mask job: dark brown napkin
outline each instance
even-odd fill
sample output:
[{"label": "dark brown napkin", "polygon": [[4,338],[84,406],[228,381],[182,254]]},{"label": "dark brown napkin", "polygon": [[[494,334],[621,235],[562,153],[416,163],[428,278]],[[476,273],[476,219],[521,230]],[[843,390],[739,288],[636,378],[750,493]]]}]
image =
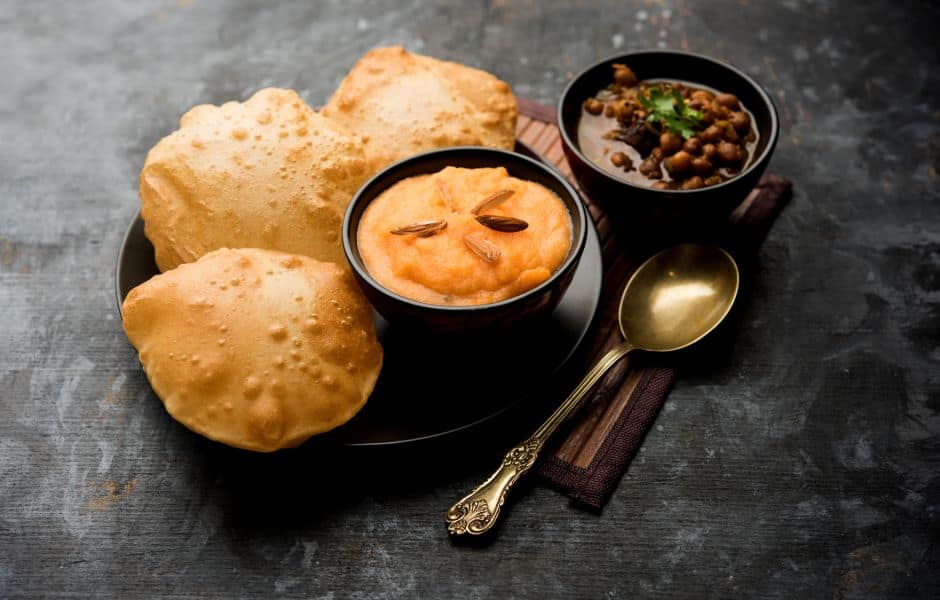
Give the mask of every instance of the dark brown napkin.
[{"label": "dark brown napkin", "polygon": [[[578,502],[598,510],[606,503],[664,403],[676,377],[675,364],[642,364],[640,359],[629,357],[616,365],[597,385],[573,420],[566,437],[550,449],[537,467],[538,474],[548,483]],[[583,196],[594,219],[603,249],[605,272],[601,305],[585,354],[585,369],[620,340],[616,319],[617,306],[624,281],[649,251],[618,239],[615,228],[601,209],[588,196]],[[742,253],[754,253],[790,196],[791,182],[768,173],[731,216],[728,230],[722,241],[741,261]],[[553,111],[542,105],[520,98],[520,118],[517,137],[555,165],[571,179],[571,173],[563,158],[558,131],[553,121]]]}]

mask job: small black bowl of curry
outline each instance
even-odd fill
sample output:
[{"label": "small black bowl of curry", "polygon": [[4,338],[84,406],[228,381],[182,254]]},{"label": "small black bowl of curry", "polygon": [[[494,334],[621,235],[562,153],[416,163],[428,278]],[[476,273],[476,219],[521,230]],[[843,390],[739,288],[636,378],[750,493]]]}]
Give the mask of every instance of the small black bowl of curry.
[{"label": "small black bowl of curry", "polygon": [[740,70],[720,61],[692,53],[667,51],[643,51],[613,57],[595,64],[576,76],[561,97],[557,114],[564,152],[574,175],[585,192],[612,214],[651,224],[687,224],[724,218],[743,200],[758,181],[770,159],[778,138],[778,116],[772,100],[763,88]]}]

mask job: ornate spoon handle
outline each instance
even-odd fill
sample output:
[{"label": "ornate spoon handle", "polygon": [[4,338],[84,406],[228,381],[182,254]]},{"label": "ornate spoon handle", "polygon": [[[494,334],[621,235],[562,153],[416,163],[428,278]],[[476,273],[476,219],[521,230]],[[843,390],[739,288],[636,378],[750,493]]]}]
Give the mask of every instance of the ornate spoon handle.
[{"label": "ornate spoon handle", "polygon": [[507,452],[499,468],[485,481],[449,509],[445,518],[449,533],[457,535],[464,534],[478,535],[490,529],[498,518],[507,493],[514,483],[531,468],[544,444],[559,426],[572,414],[586,394],[608,369],[635,347],[624,341],[606,353],[585,376],[575,389],[535,432],[532,436]]}]

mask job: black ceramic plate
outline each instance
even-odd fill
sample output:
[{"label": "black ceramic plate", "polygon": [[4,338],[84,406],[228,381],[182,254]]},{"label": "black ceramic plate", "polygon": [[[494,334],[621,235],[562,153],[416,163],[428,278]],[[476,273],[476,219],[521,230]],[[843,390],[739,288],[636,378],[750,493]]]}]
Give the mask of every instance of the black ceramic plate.
[{"label": "black ceramic plate", "polygon": [[[452,434],[489,421],[542,387],[571,357],[584,339],[598,306],[602,280],[602,255],[598,237],[592,224],[588,229],[587,243],[569,289],[553,313],[525,330],[515,330],[510,334],[468,342],[443,342],[441,338],[419,338],[390,326],[376,313],[377,333],[385,352],[383,370],[375,390],[364,409],[348,423],[329,435],[339,443],[350,446],[385,446],[411,443]],[[144,224],[138,214],[127,231],[118,258],[115,276],[118,307],[129,291],[158,273],[151,244],[144,234]],[[528,148],[516,148],[528,154]]]}]

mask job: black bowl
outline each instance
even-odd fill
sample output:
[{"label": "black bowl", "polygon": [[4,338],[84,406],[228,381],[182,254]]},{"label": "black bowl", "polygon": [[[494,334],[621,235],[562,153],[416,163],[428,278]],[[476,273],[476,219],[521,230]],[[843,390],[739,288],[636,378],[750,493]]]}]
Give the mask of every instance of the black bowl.
[{"label": "black bowl", "polygon": [[[376,175],[359,190],[348,206],[343,225],[343,243],[346,256],[365,294],[377,311],[393,326],[413,327],[416,332],[434,334],[487,334],[548,314],[556,307],[570,284],[586,242],[588,219],[583,203],[574,188],[556,171],[547,165],[517,153],[482,147],[454,147],[420,154],[391,165]],[[357,234],[360,218],[369,203],[398,181],[413,176],[438,172],[448,166],[471,168],[505,167],[511,176],[540,184],[555,193],[564,203],[571,217],[572,227],[572,244],[564,261],[548,280],[527,292],[497,303],[468,306],[445,306],[422,303],[397,294],[384,287],[369,274],[359,252]]]},{"label": "black bowl", "polygon": [[[738,206],[755,186],[766,168],[777,142],[779,126],[776,108],[770,96],[758,83],[738,69],[726,63],[694,53],[655,50],[634,52],[605,59],[589,67],[576,76],[563,92],[558,107],[558,120],[564,153],[575,177],[584,192],[610,214],[652,226],[700,224],[704,221],[723,220]],[[613,63],[622,63],[630,67],[639,79],[673,79],[706,86],[722,92],[735,94],[753,116],[759,139],[750,162],[737,176],[717,185],[691,190],[660,190],[629,183],[615,177],[596,165],[582,153],[577,144],[577,129],[584,101],[612,82]]]}]

